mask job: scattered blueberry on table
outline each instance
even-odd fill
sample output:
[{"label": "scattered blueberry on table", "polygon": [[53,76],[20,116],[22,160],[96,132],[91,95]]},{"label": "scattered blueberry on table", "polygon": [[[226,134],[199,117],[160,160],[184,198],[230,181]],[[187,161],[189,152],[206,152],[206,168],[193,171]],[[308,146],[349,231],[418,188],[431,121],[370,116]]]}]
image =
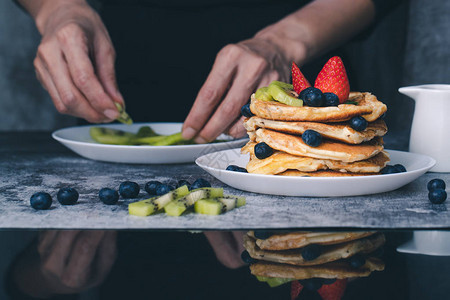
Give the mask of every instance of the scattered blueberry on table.
[{"label": "scattered blueberry on table", "polygon": [[248,173],[248,171],[244,168],[240,167],[236,165],[229,165],[226,169],[226,170],[231,171],[237,172]]},{"label": "scattered blueberry on table", "polygon": [[320,245],[316,244],[311,244],[306,246],[302,249],[301,254],[302,256],[305,261],[310,261],[315,259],[320,256],[322,252],[322,248]]},{"label": "scattered blueberry on table", "polygon": [[192,190],[200,188],[211,187],[211,183],[206,180],[202,178],[198,178],[196,181],[195,180],[191,186],[190,190]]},{"label": "scattered blueberry on table", "polygon": [[357,116],[350,119],[349,123],[351,128],[357,131],[363,131],[367,128],[368,124],[367,120],[360,116]]},{"label": "scattered blueberry on table", "polygon": [[150,181],[146,183],[144,188],[147,193],[152,196],[157,194],[156,193],[157,187],[162,184],[161,182],[157,181]]},{"label": "scattered blueberry on table", "polygon": [[121,183],[119,187],[119,193],[123,198],[128,199],[135,198],[138,196],[140,189],[139,185],[135,182],[129,181],[125,181]]},{"label": "scattered blueberry on table", "polygon": [[249,103],[242,106],[241,110],[241,114],[245,117],[249,118],[253,116],[253,114],[250,109],[250,105]]},{"label": "scattered blueberry on table", "polygon": [[444,181],[441,179],[435,178],[437,179],[433,179],[428,182],[427,187],[428,191],[431,191],[437,189],[441,189],[445,190],[446,189],[446,185]]},{"label": "scattered blueberry on table", "polygon": [[159,196],[163,195],[170,192],[170,191],[174,189],[174,188],[169,185],[165,184],[161,184],[157,186],[156,191],[156,195]]},{"label": "scattered blueberry on table", "polygon": [[263,142],[256,144],[254,147],[254,152],[255,156],[259,159],[264,159],[272,155],[273,153],[273,149],[268,145],[264,142]]},{"label": "scattered blueberry on table", "polygon": [[445,182],[442,180],[437,178],[429,181],[427,185],[427,189],[429,190],[428,197],[429,201],[434,204],[441,204],[446,201],[447,197],[447,194],[445,190],[446,186]]},{"label": "scattered blueberry on table", "polygon": [[185,185],[186,185],[189,189],[191,185],[189,181],[183,179],[178,181],[176,186],[177,188],[182,186]]},{"label": "scattered blueberry on table", "polygon": [[57,194],[57,199],[61,205],[73,205],[77,202],[79,197],[79,193],[74,188],[68,187],[64,187],[60,189]]},{"label": "scattered blueberry on table", "polygon": [[350,256],[349,261],[348,259],[350,265],[354,268],[359,268],[363,266],[365,264],[366,260],[363,255],[357,254],[356,254],[351,257]]},{"label": "scattered blueberry on table", "polygon": [[302,140],[309,146],[314,147],[318,147],[322,142],[322,135],[319,133],[313,130],[307,129],[302,135]]},{"label": "scattered blueberry on table", "polygon": [[325,93],[323,93],[324,98],[324,102],[323,106],[327,107],[330,106],[338,106],[339,104],[339,99],[337,95],[333,93],[327,92]]},{"label": "scattered blueberry on table", "polygon": [[43,192],[38,192],[34,194],[33,194],[30,199],[30,204],[34,209],[39,210],[44,210],[49,209],[52,203],[52,198],[49,193]]},{"label": "scattered blueberry on table", "polygon": [[119,198],[119,193],[115,190],[108,188],[102,188],[99,192],[99,194],[98,194],[101,201],[105,204],[109,205],[113,205],[117,203]]}]

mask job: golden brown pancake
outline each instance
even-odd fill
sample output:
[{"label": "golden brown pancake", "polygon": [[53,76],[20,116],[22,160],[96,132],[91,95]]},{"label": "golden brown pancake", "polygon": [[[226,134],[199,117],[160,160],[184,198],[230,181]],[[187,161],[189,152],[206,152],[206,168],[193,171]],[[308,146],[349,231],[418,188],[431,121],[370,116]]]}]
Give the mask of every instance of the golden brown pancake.
[{"label": "golden brown pancake", "polygon": [[307,130],[313,130],[321,134],[322,136],[330,139],[352,144],[359,144],[370,140],[377,136],[384,136],[387,131],[387,127],[384,121],[380,119],[373,122],[369,123],[367,128],[363,131],[359,132],[350,127],[347,123],[328,123],[306,122],[289,122],[269,120],[254,116],[244,121],[244,126],[249,133],[255,131],[259,128],[264,128],[285,133],[299,135],[303,134]]},{"label": "golden brown pancake", "polygon": [[308,261],[303,258],[302,253],[303,248],[273,251],[274,250],[261,250],[256,244],[255,239],[247,235],[244,236],[244,246],[252,258],[259,260],[303,266],[318,265],[350,257],[358,253],[362,253],[364,254],[373,252],[385,243],[385,236],[381,233],[364,238],[338,244],[323,246],[321,255],[314,259]]},{"label": "golden brown pancake", "polygon": [[319,159],[302,156],[298,156],[279,151],[275,151],[272,155],[264,159],[258,159],[254,154],[254,147],[256,143],[250,141],[241,149],[241,153],[250,153],[250,160],[246,167],[247,171],[250,173],[272,175],[278,174],[288,170],[297,170],[301,172],[312,172],[320,170],[334,170],[340,172],[365,173],[379,173],[383,167],[384,168],[389,161],[389,155],[387,152],[383,151],[372,157],[366,160],[349,163],[333,160]]},{"label": "golden brown pancake", "polygon": [[352,268],[347,261],[337,261],[315,266],[298,266],[261,261],[250,265],[251,273],[256,276],[260,276],[276,278],[290,278],[299,280],[313,278],[331,278],[342,279],[354,277],[367,277],[374,271],[380,271],[384,270],[384,262],[378,258],[372,257],[368,257],[364,266],[360,268]]},{"label": "golden brown pancake", "polygon": [[387,109],[386,105],[379,101],[375,96],[370,93],[351,92],[349,96],[349,101],[357,102],[357,105],[351,104],[341,104],[337,106],[323,107],[307,107],[309,106],[298,107],[286,105],[275,101],[265,101],[256,99],[253,94],[251,98],[250,108],[252,113],[259,117],[270,120],[289,121],[329,122],[339,122],[346,121],[355,116],[363,116],[369,122],[375,121],[385,113]]},{"label": "golden brown pancake", "polygon": [[376,233],[375,231],[340,232],[291,232],[274,234],[266,239],[255,239],[254,231],[250,231],[246,234],[254,238],[259,248],[266,250],[285,250],[305,247],[310,244],[329,245],[343,243],[370,236]]},{"label": "golden brown pancake", "polygon": [[285,176],[289,176],[310,177],[346,177],[359,176],[363,176],[380,175],[380,173],[359,173],[345,172],[341,172],[329,170],[310,172],[303,172],[296,170],[288,170],[286,171],[275,175]]},{"label": "golden brown pancake", "polygon": [[382,138],[378,137],[368,142],[357,145],[351,145],[333,141],[325,140],[317,147],[312,147],[303,142],[301,137],[278,132],[261,128],[256,131],[256,142],[264,142],[274,149],[294,155],[323,159],[339,160],[345,162],[352,162],[364,160],[374,156],[383,150]]}]

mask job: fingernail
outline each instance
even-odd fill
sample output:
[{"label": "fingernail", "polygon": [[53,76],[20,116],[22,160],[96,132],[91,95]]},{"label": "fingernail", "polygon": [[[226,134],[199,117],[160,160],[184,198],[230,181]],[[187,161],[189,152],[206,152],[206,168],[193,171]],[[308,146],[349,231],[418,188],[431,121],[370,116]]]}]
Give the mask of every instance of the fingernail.
[{"label": "fingernail", "polygon": [[206,144],[207,142],[204,138],[200,137],[197,137],[195,140],[196,143],[201,144]]},{"label": "fingernail", "polygon": [[187,140],[191,139],[196,135],[197,131],[194,129],[190,127],[188,127],[184,129],[182,133],[182,137]]},{"label": "fingernail", "polygon": [[103,112],[106,117],[108,117],[108,118],[113,120],[118,118],[119,114],[116,110],[108,109]]}]

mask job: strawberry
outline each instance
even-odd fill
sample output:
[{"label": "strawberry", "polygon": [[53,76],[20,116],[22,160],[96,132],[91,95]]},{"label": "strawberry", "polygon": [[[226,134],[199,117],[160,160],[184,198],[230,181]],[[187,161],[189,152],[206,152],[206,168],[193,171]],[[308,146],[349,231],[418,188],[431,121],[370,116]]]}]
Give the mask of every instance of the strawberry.
[{"label": "strawberry", "polygon": [[334,93],[338,96],[340,104],[348,100],[350,89],[349,82],[345,68],[341,58],[336,56],[329,59],[322,69],[317,77],[315,82],[314,87],[319,88],[323,93],[328,92]]},{"label": "strawberry", "polygon": [[336,280],[334,283],[330,284],[325,284],[319,289],[317,291],[322,298],[324,300],[340,300],[343,296],[345,292],[347,281],[346,279],[342,279],[340,280]]},{"label": "strawberry", "polygon": [[295,300],[298,296],[302,290],[303,288],[302,284],[300,284],[300,282],[296,280],[291,283],[291,300]]},{"label": "strawberry", "polygon": [[292,72],[292,81],[295,92],[298,94],[305,89],[311,86],[307,79],[305,77],[301,72],[298,66],[293,61],[291,70]]}]

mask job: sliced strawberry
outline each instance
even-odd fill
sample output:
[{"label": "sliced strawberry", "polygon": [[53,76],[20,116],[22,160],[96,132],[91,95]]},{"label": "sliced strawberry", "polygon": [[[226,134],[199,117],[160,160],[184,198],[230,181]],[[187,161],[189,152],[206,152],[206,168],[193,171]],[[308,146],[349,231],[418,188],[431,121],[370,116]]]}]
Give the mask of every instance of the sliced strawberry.
[{"label": "sliced strawberry", "polygon": [[322,69],[317,77],[315,82],[314,87],[319,88],[323,93],[328,92],[334,93],[338,96],[340,104],[348,100],[350,89],[349,82],[345,68],[341,58],[336,56],[329,59]]},{"label": "sliced strawberry", "polygon": [[311,86],[311,85],[305,77],[301,72],[298,66],[293,61],[291,70],[292,72],[292,81],[295,92],[298,94],[305,89]]},{"label": "sliced strawberry", "polygon": [[299,281],[295,280],[296,281],[292,281],[291,286],[291,300],[295,300],[299,295],[303,288],[303,286]]},{"label": "sliced strawberry", "polygon": [[340,280],[336,280],[334,283],[330,284],[325,284],[319,289],[317,291],[322,298],[324,300],[340,300],[343,296],[345,292],[347,281],[346,279],[342,279]]}]

